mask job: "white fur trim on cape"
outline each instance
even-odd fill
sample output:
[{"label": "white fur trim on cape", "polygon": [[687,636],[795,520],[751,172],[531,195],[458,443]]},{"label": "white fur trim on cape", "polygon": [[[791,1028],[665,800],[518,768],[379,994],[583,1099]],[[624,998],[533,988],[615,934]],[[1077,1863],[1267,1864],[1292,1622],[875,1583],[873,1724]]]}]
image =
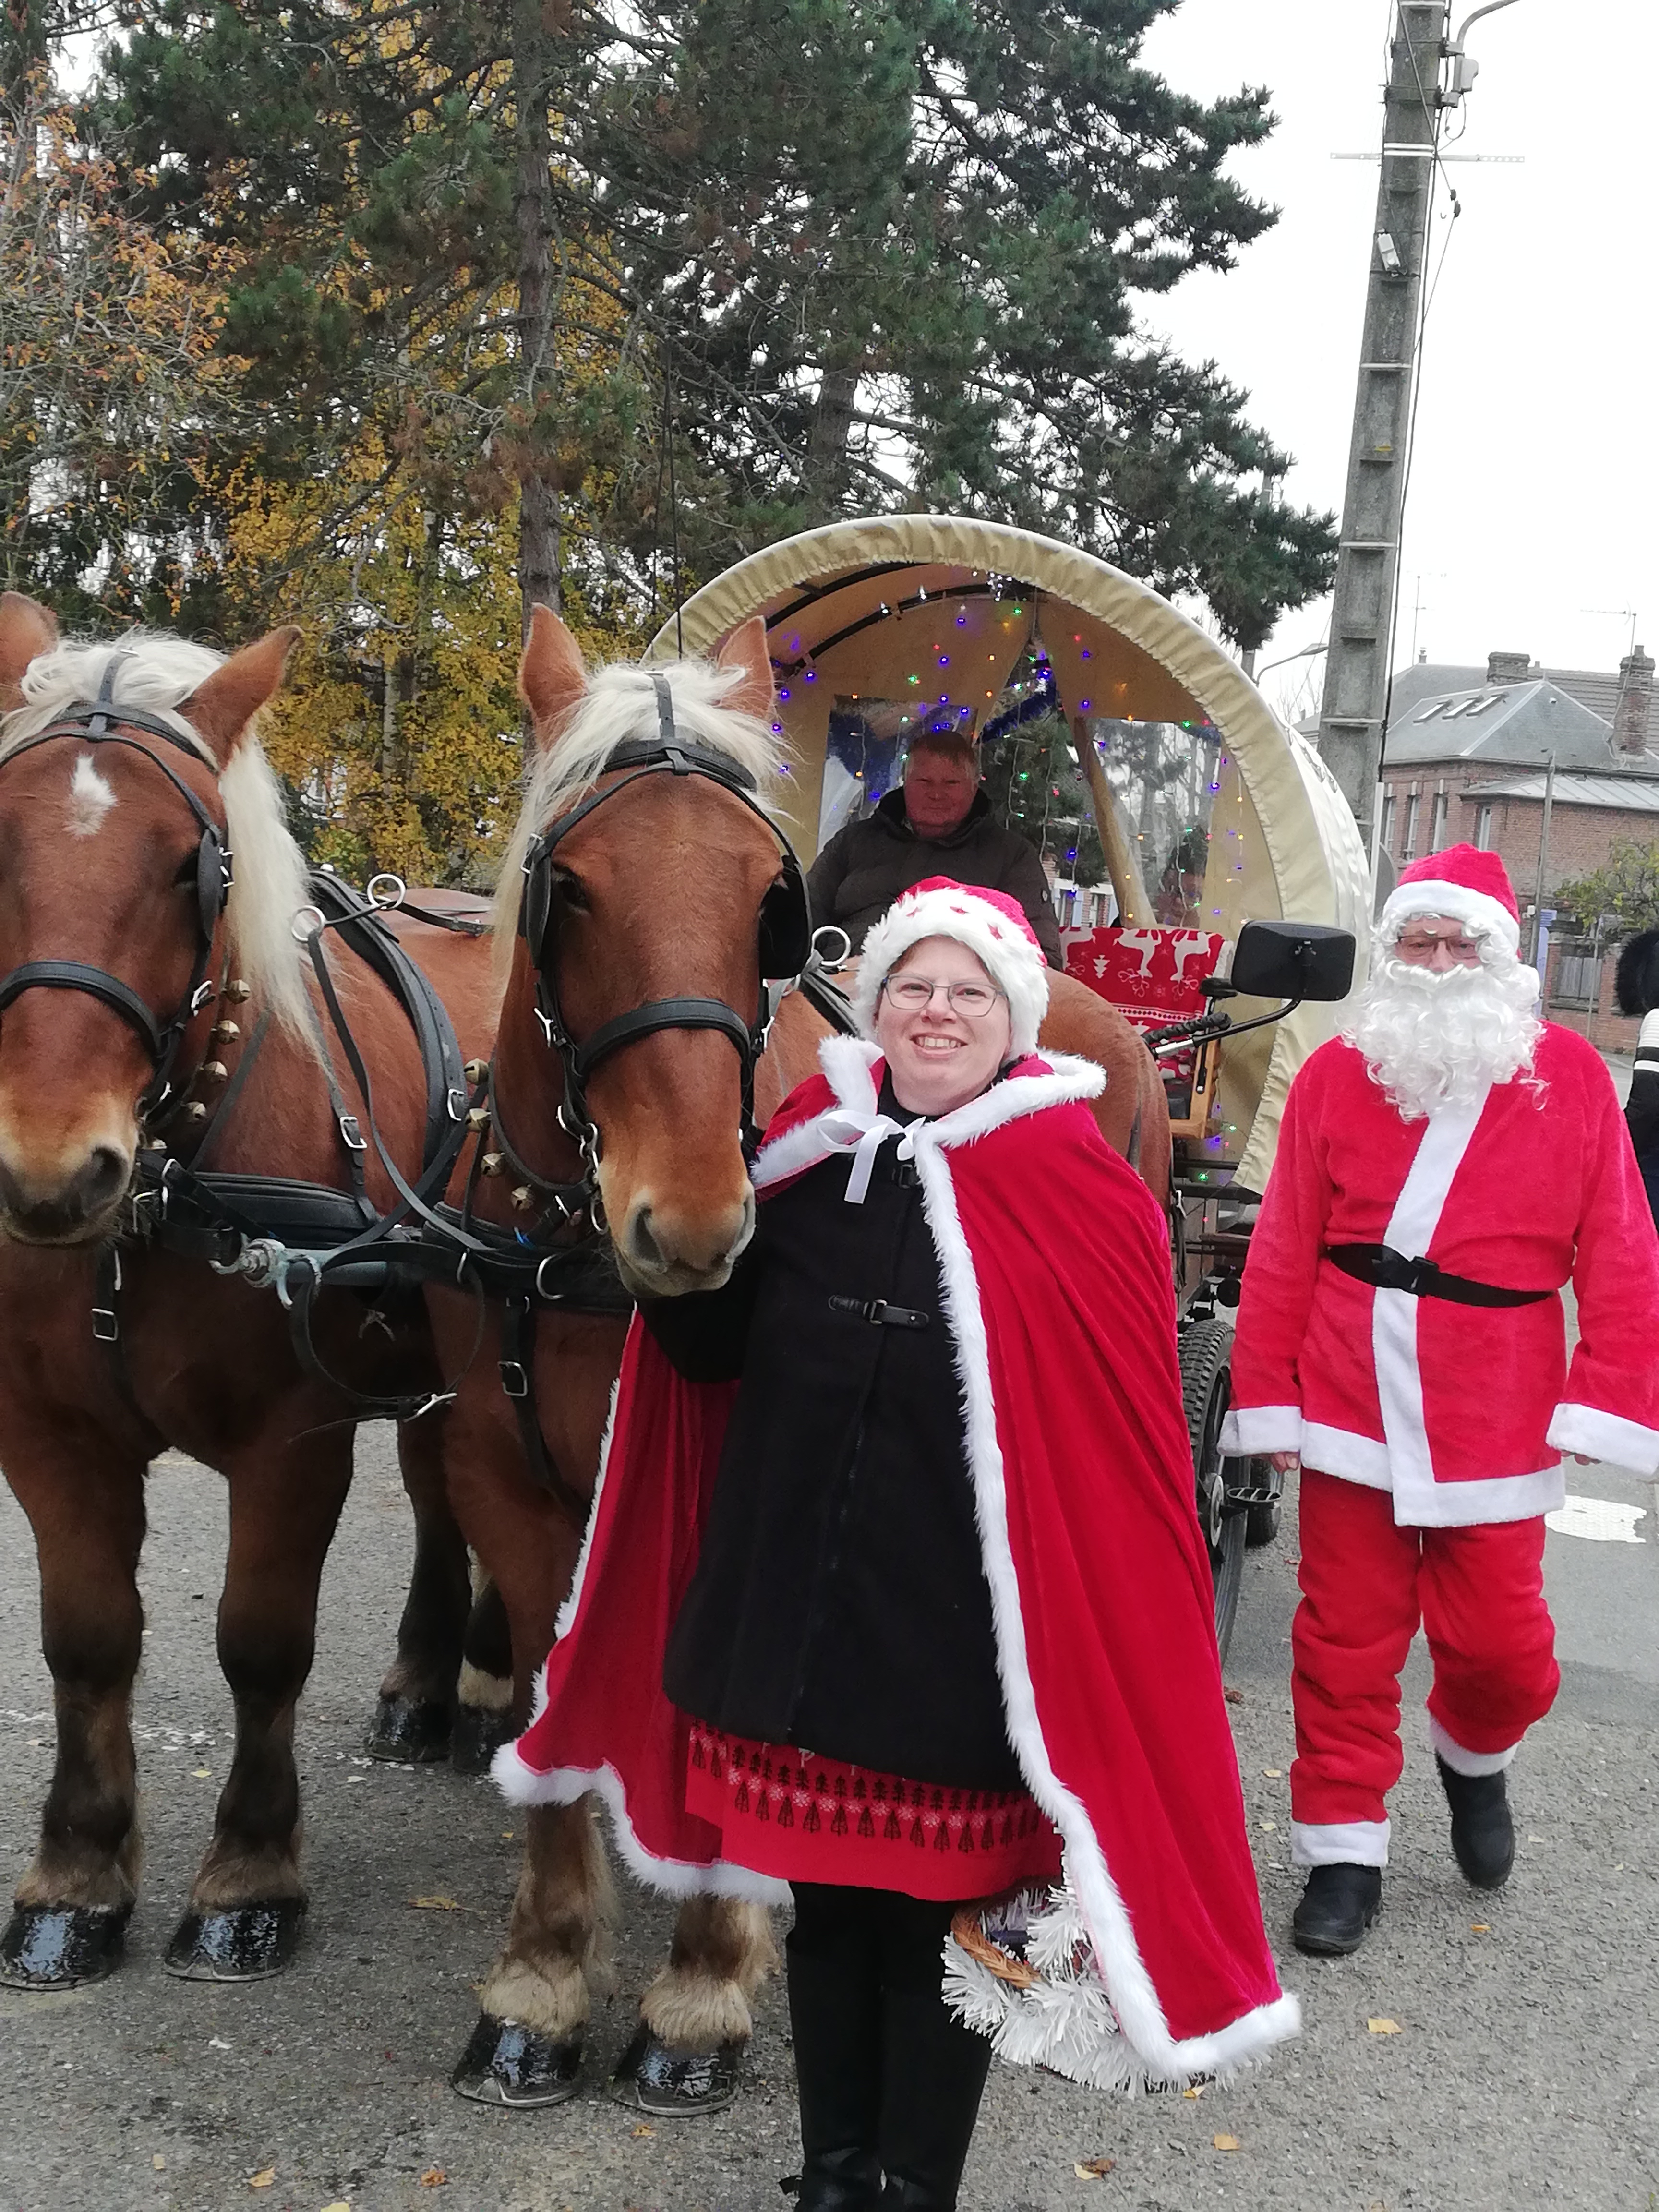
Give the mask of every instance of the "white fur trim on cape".
[{"label": "white fur trim on cape", "polygon": [[[620,1390],[620,1374],[612,1386],[592,1500],[571,1586],[556,1617],[554,1633],[555,1643],[562,1638],[574,1620],[582,1592],[595,1529],[599,1522],[600,1501],[609,1462]],[[632,1326],[640,1326],[636,1317]],[[544,1666],[540,1678],[544,1681]]]},{"label": "white fur trim on cape", "polygon": [[1330,1864],[1352,1864],[1384,1868],[1388,1863],[1390,1824],[1386,1819],[1380,1822],[1358,1821],[1340,1824],[1291,1823],[1291,1856],[1293,1864],[1305,1869]]},{"label": "white fur trim on cape", "polygon": [[1459,1745],[1432,1714],[1426,1715],[1429,1743],[1445,1765],[1455,1772],[1469,1778],[1486,1777],[1506,1771],[1514,1759],[1519,1743],[1493,1753],[1475,1753]]},{"label": "white fur trim on cape", "polygon": [[1499,902],[1469,887],[1452,882],[1422,879],[1398,886],[1386,902],[1377,924],[1377,934],[1390,944],[1407,918],[1432,915],[1460,921],[1473,930],[1494,937],[1513,955],[1519,951],[1519,923]]},{"label": "white fur trim on cape", "polygon": [[873,1033],[875,1009],[884,980],[914,945],[936,935],[953,939],[975,955],[1009,1000],[1012,1050],[1019,1058],[1035,1050],[1049,996],[1048,968],[1036,939],[966,886],[902,894],[869,931],[864,939],[852,1002],[854,1015],[866,1037]]},{"label": "white fur trim on cape", "polygon": [[971,1255],[958,1217],[949,1160],[934,1131],[917,1134],[916,1152],[926,1212],[939,1259],[943,1301],[962,1388],[966,1449],[986,1576],[991,1592],[997,1656],[1009,1737],[1031,1795],[1062,1836],[1066,1876],[1109,2002],[1121,2033],[1122,2051],[1112,2074],[1121,2083],[1184,2083],[1195,2075],[1230,2073],[1264,2057],[1274,2044],[1300,2031],[1298,2000],[1288,1995],[1246,2014],[1212,2034],[1177,2041],[1172,2036],[1133,1935],[1130,1919],[1083,1804],[1055,1776],[1042,1736],[1028,1664],[1019,1590],[1009,1534],[1003,1457],[998,1436],[986,1330]]}]

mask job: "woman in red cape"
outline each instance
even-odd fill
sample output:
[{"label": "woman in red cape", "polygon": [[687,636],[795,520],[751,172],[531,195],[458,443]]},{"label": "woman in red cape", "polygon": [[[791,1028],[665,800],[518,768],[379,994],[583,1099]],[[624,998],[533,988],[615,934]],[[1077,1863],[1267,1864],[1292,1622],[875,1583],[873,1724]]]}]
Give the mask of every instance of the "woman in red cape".
[{"label": "woman in red cape", "polygon": [[[810,2212],[954,2206],[992,2045],[1103,2085],[1170,2085],[1239,2070],[1298,2029],[1297,2000],[1280,1994],[1262,1923],[1222,1689],[1182,1401],[1166,1229],[1151,1194],[1103,1139],[1085,1103],[1105,1079],[1093,1064],[1035,1052],[1048,985],[1040,949],[1013,901],[935,878],[902,896],[866,941],[855,1004],[868,1038],[826,1042],[820,1074],[786,1101],[754,1165],[759,1226],[725,1290],[658,1304],[629,1335],[590,1534],[527,1732],[497,1757],[496,1778],[515,1802],[604,1798],[632,1871],[668,1894],[714,1892],[796,1904],[787,1962]],[[963,1900],[1060,1884],[1032,1923],[1030,1955],[1047,1978],[1018,2003],[952,1946],[949,2007],[945,1952],[951,1917]]]}]

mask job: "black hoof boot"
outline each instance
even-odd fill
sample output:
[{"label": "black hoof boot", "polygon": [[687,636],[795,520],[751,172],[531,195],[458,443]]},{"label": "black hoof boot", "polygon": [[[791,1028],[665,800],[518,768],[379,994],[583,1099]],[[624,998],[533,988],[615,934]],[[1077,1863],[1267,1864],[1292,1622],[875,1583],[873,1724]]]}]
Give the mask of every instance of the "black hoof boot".
[{"label": "black hoof boot", "polygon": [[163,1955],[166,1971],[181,1978],[215,1982],[239,1982],[263,1978],[282,1972],[291,1961],[297,1948],[306,1907],[302,1899],[286,1899],[207,1911],[187,1911]]},{"label": "black hoof boot", "polygon": [[495,1753],[518,1734],[509,1711],[459,1704],[456,1709],[452,1729],[450,1757],[454,1771],[465,1775],[481,1776],[489,1772]]},{"label": "black hoof boot", "polygon": [[15,1907],[0,1940],[0,1986],[27,1991],[62,1990],[107,1977],[120,1962],[131,1905],[102,1907],[33,1905]]},{"label": "black hoof boot", "polygon": [[1485,1891],[1500,1889],[1509,1879],[1515,1856],[1515,1838],[1504,1771],[1485,1776],[1466,1776],[1454,1770],[1437,1753],[1437,1766],[1451,1812],[1451,1843],[1455,1860],[1468,1883]]},{"label": "black hoof boot", "polygon": [[1346,1955],[1357,1950],[1381,1908],[1382,1870],[1376,1867],[1338,1863],[1313,1868],[1293,1917],[1293,1938],[1297,1950],[1314,1956]]},{"label": "black hoof boot", "polygon": [[363,1748],[376,1759],[406,1764],[437,1763],[450,1758],[452,1750],[453,1708],[443,1701],[381,1695]]},{"label": "black hoof boot", "polygon": [[580,2091],[584,2038],[580,2027],[557,2041],[519,2023],[482,2013],[464,2054],[451,2075],[452,2087],[463,2097],[484,2104],[526,2109],[560,2105],[574,2098]]},{"label": "black hoof boot", "polygon": [[736,2095],[745,2042],[729,2041],[706,2051],[682,2051],[665,2043],[643,2022],[617,2063],[610,2083],[611,2094],[619,2101],[656,2118],[695,2117],[726,2108]]}]

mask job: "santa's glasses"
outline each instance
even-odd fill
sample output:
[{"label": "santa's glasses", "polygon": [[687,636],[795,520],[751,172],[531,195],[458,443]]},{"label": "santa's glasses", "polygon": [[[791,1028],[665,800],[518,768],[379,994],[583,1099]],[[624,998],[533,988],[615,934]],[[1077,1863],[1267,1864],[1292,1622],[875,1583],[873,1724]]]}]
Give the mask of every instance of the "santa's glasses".
[{"label": "santa's glasses", "polygon": [[1396,939],[1393,950],[1397,957],[1410,964],[1425,967],[1443,964],[1440,956],[1444,955],[1451,964],[1474,967],[1481,964],[1483,938],[1468,933],[1460,925],[1449,925],[1437,930],[1433,924],[1408,923]]},{"label": "santa's glasses", "polygon": [[935,992],[944,991],[950,1010],[971,1019],[983,1019],[1004,994],[988,984],[973,981],[949,981],[908,975],[886,978],[883,986],[889,1002],[907,1012],[918,1012],[931,1006]]}]

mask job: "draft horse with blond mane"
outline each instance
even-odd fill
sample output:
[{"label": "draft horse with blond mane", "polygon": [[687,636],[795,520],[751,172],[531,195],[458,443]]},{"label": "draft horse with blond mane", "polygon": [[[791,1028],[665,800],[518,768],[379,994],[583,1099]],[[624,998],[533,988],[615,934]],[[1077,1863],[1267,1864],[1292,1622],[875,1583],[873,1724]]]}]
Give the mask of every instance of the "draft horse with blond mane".
[{"label": "draft horse with blond mane", "polygon": [[[333,1068],[293,924],[313,895],[252,725],[278,684],[296,632],[278,631],[228,659],[175,638],[141,635],[118,647],[59,645],[47,611],[11,592],[0,604],[0,1465],[31,1522],[40,1558],[44,1652],[52,1676],[58,1747],[37,1848],[0,1945],[0,1982],[48,1989],[98,1977],[116,1963],[135,1897],[140,1849],[130,1704],[142,1648],[137,1581],[149,1463],[168,1443],[219,1469],[228,1482],[230,1536],[216,1645],[235,1707],[234,1752],[167,1965],[186,1977],[237,1979],[277,1971],[292,1954],[304,1907],[294,1714],[312,1660],[319,1577],[350,1480],[356,1405],[328,1376],[391,1403],[431,1393],[437,1376],[420,1300],[323,1291],[302,1359],[276,1299],[166,1245],[155,1231],[174,1169],[291,1180],[366,1224],[393,1201],[382,1160],[362,1139],[371,1109],[349,1068]],[[453,1701],[468,1595],[465,1553],[442,1498],[437,1421],[403,1431],[404,1469],[418,1515],[416,1574],[386,1696],[404,1719]],[[380,1136],[404,1175],[420,1173],[430,1087],[410,1018],[380,975],[337,945],[322,955],[372,1085]],[[411,924],[465,1050],[487,1050],[495,997],[483,945]]]},{"label": "draft horse with blond mane", "polygon": [[[753,1231],[749,1151],[781,1097],[812,1069],[827,1024],[799,992],[774,999],[808,963],[811,929],[799,868],[769,812],[782,761],[771,732],[772,677],[761,623],[745,624],[713,660],[607,669],[590,681],[574,640],[550,611],[537,608],[520,667],[538,751],[497,898],[497,946],[506,975],[487,1112],[467,1185],[472,1217],[538,1255],[509,1341],[496,1337],[459,1387],[444,1438],[452,1505],[503,1597],[511,1630],[516,1719],[529,1717],[534,1680],[579,1566],[580,1527],[595,1483],[623,1327],[572,1312],[558,1290],[568,1255],[605,1229],[623,1282],[636,1294],[661,1297],[719,1286]],[[530,1804],[526,1858],[505,1947],[483,1988],[481,2020],[454,2078],[464,2094],[509,2104],[554,2104],[579,2088],[591,1966],[610,1902],[594,1800],[607,1800],[623,1859],[641,1863],[611,1777],[594,1773],[589,1796]],[[653,2113],[708,2111],[730,2100],[751,2026],[750,2001],[774,1956],[766,1910],[738,1896],[692,1896],[689,1881],[668,1965],[643,1995],[639,2027],[617,2073],[619,2090]],[[1082,986],[1056,975],[1044,1041],[1102,1062],[1110,1080],[1096,1109],[1107,1138],[1164,1195],[1170,1162],[1167,1109],[1152,1060],[1121,1017]],[[437,1289],[428,1293],[441,1355],[456,1365],[472,1325],[462,1299]]]}]

